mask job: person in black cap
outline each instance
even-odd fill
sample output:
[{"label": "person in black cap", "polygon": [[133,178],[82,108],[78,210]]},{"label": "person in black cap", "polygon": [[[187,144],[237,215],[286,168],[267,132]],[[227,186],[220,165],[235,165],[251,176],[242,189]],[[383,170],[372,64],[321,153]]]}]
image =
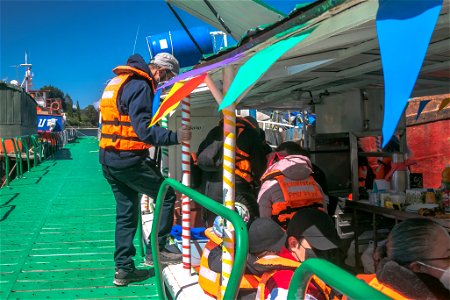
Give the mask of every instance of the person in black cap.
[{"label": "person in black cap", "polygon": [[[282,247],[278,255],[272,256],[268,259],[262,260],[257,260],[255,264],[264,264],[271,267],[263,276],[257,291],[257,299],[286,299],[290,282],[296,268],[305,260],[312,257],[317,257],[326,259],[335,258],[336,264],[339,251],[339,239],[332,220],[326,213],[313,208],[308,207],[299,209],[292,218],[287,229],[286,234],[285,247]],[[318,278],[313,277],[308,285],[307,292],[310,298],[320,299],[332,299],[335,292]]]},{"label": "person in black cap", "polygon": [[323,212],[313,208],[301,208],[294,216],[291,221],[287,230],[287,239],[286,246],[297,260],[301,262],[312,257],[320,257],[331,261],[335,263],[339,263],[339,247],[340,241],[333,221],[330,216]]},{"label": "person in black cap", "polygon": [[[249,254],[247,258],[246,269],[240,287],[238,298],[242,300],[249,299],[255,299],[257,287],[263,273],[272,267],[264,264],[272,256],[277,255],[283,246],[286,240],[286,235],[283,229],[279,225],[269,218],[257,218],[251,224],[249,230]],[[223,221],[220,217],[216,217],[213,227],[206,229],[205,234],[209,239],[202,254],[200,264],[199,277],[198,281],[205,293],[213,297],[220,293],[220,274],[222,270],[222,233]],[[255,262],[259,260],[263,262],[260,264]]]}]

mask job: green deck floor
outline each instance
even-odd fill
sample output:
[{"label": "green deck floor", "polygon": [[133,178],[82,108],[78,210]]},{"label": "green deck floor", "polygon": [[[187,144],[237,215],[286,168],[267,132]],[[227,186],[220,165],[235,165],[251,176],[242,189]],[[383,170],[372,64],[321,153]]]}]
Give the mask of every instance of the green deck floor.
[{"label": "green deck floor", "polygon": [[[102,175],[98,159],[98,144],[97,139],[86,137],[68,145],[51,158],[24,174],[25,178],[13,180],[10,186],[0,190],[0,299],[61,299],[152,298],[158,298],[153,278],[141,283],[120,288],[113,286],[114,266],[113,258],[114,246],[115,203],[110,187]],[[142,258],[136,256],[135,261],[138,266],[142,262]]]}]

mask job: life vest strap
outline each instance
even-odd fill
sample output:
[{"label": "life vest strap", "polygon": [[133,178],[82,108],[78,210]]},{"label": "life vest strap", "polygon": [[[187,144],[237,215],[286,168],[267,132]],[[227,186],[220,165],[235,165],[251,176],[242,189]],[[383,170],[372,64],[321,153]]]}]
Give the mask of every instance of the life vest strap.
[{"label": "life vest strap", "polygon": [[140,142],[141,140],[137,137],[127,137],[115,134],[108,134],[102,133],[101,136],[102,138],[106,138],[110,139],[114,142],[118,139],[134,141],[136,141]]},{"label": "life vest strap", "polygon": [[123,121],[119,121],[118,118],[114,118],[114,120],[112,121],[106,120],[102,120],[102,124],[118,126],[131,126],[131,122]]}]

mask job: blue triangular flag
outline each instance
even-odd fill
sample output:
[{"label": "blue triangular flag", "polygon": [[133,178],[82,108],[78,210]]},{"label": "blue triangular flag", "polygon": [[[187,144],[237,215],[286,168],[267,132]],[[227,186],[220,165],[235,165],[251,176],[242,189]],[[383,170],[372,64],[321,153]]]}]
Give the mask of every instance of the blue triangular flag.
[{"label": "blue triangular flag", "polygon": [[162,89],[158,89],[155,94],[154,99],[153,97],[152,110],[152,115],[154,116],[156,113],[160,105],[161,101],[161,95]]},{"label": "blue triangular flag", "polygon": [[415,121],[417,121],[420,115],[426,106],[431,100],[424,100],[419,103],[419,106]]},{"label": "blue triangular flag", "polygon": [[383,134],[383,146],[385,146],[394,133],[403,112],[406,104],[411,95],[420,70],[436,23],[440,12],[443,0],[428,0],[424,1],[410,0],[398,1],[400,0],[380,0],[376,20],[376,24],[381,56],[384,78],[385,88],[385,102],[383,126],[382,130]]}]

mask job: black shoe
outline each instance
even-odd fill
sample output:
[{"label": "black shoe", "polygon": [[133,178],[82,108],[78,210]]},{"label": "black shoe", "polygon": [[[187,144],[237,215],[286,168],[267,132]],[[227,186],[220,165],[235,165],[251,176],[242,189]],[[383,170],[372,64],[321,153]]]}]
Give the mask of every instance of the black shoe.
[{"label": "black shoe", "polygon": [[[168,265],[175,264],[181,262],[182,258],[182,256],[181,252],[175,253],[169,251],[165,248],[160,251],[160,263],[164,265]],[[144,265],[149,266],[153,266],[153,258],[151,254],[147,254],[144,263]]]},{"label": "black shoe", "polygon": [[132,271],[127,272],[121,269],[119,269],[115,274],[113,283],[117,286],[125,286],[132,282],[138,282],[143,281],[151,277],[152,275],[150,271],[148,270],[141,270],[135,269]]}]

